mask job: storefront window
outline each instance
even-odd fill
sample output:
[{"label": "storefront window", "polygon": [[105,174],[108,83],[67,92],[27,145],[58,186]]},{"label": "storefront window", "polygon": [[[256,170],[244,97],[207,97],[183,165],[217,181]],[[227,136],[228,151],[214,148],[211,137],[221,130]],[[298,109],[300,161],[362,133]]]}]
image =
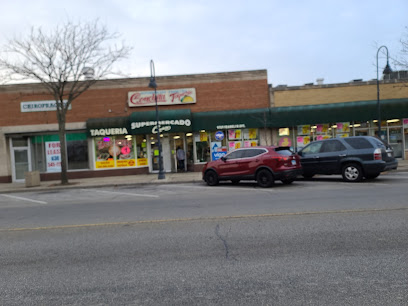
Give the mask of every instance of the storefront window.
[{"label": "storefront window", "polygon": [[122,135],[121,136],[101,137],[94,138],[95,150],[95,169],[115,168],[134,167],[137,165],[147,165],[147,152],[145,139],[142,136]]},{"label": "storefront window", "polygon": [[197,162],[205,162],[218,159],[224,155],[229,151],[244,147],[251,147],[259,145],[259,131],[255,128],[251,128],[247,129],[236,129],[222,130],[211,132],[205,132],[195,133],[194,136],[196,151]]},{"label": "storefront window", "polygon": [[194,139],[196,147],[196,152],[197,162],[206,162],[210,161],[211,156],[210,155],[210,143],[209,134],[206,132],[202,132],[198,133],[194,133]]},{"label": "storefront window", "polygon": [[[41,135],[30,137],[31,141],[31,148],[32,168],[41,172],[56,172],[61,171],[60,143],[58,134],[52,135]],[[71,133],[66,135],[66,148],[68,164],[68,170],[89,169],[88,150],[87,137],[85,133]]]}]

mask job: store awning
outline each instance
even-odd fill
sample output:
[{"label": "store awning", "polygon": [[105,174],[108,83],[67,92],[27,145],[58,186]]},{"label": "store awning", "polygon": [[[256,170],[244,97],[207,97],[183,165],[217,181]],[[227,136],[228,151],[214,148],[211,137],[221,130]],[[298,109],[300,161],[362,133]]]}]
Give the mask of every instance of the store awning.
[{"label": "store awning", "polygon": [[[377,103],[376,99],[369,101],[363,101],[342,103],[338,103],[315,105],[271,108],[271,115],[269,125],[271,127],[283,127],[300,125],[305,124],[362,121],[374,120],[378,118]],[[380,100],[381,110],[381,116],[382,120],[408,117],[408,99],[393,99],[391,100]]]},{"label": "store awning", "polygon": [[130,131],[129,117],[112,117],[108,118],[96,118],[88,119],[86,123],[86,127],[88,136],[93,137],[105,136],[122,135],[128,135]]},{"label": "store awning", "polygon": [[[160,125],[161,133],[192,132],[192,122],[191,113],[190,109],[180,109],[178,110],[159,110],[159,121]],[[156,117],[156,111],[149,111],[147,112],[133,112],[130,116],[130,134],[157,134]]]},{"label": "store awning", "polygon": [[225,111],[192,113],[193,121],[193,131],[199,131],[203,130],[212,131],[225,129],[246,128],[261,128],[266,127],[270,119],[270,108],[265,108],[261,109],[251,109],[237,110]]}]

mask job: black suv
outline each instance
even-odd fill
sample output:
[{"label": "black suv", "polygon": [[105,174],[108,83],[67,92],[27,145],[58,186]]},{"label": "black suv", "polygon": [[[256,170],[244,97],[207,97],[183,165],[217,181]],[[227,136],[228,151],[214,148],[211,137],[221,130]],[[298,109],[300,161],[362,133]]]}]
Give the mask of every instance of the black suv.
[{"label": "black suv", "polygon": [[358,136],[352,137],[338,138],[312,142],[297,153],[301,156],[301,162],[303,169],[303,177],[310,178],[316,174],[342,174],[344,181],[351,182],[356,182],[361,181],[363,177],[370,179],[376,178],[380,173],[388,170],[397,169],[398,163],[394,156],[392,148],[378,138],[370,136]]}]

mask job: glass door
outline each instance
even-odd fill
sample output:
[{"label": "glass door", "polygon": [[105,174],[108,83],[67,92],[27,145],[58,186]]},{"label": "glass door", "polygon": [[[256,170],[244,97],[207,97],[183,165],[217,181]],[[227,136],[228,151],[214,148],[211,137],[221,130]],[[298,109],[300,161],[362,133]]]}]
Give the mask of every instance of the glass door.
[{"label": "glass door", "polygon": [[403,154],[402,127],[389,127],[389,143],[392,148],[393,148],[394,152],[394,157],[398,158],[402,158]]},{"label": "glass door", "polygon": [[12,182],[24,182],[25,178],[25,172],[31,171],[31,167],[30,152],[28,144],[28,138],[11,138],[10,143],[12,162]]}]

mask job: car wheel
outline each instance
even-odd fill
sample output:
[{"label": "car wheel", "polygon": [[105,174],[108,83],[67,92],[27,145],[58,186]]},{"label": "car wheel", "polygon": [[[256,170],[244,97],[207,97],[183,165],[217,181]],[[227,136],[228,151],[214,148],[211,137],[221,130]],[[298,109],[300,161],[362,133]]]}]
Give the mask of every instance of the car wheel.
[{"label": "car wheel", "polygon": [[343,165],[342,172],[343,180],[347,182],[360,182],[363,176],[362,169],[360,165],[353,163],[351,163],[344,166]]},{"label": "car wheel", "polygon": [[205,179],[206,183],[210,186],[215,186],[217,185],[219,181],[218,182],[218,177],[215,171],[207,171],[205,175]]},{"label": "car wheel", "polygon": [[380,174],[381,173],[373,173],[375,174],[371,174],[365,175],[366,179],[373,179],[377,178]]},{"label": "car wheel", "polygon": [[258,185],[261,187],[265,188],[270,187],[274,184],[274,179],[273,175],[269,170],[263,169],[259,171],[256,177]]},{"label": "car wheel", "polygon": [[234,179],[233,181],[232,179],[232,184],[235,185],[239,184],[240,180],[238,179]]},{"label": "car wheel", "polygon": [[293,183],[295,179],[291,178],[293,179],[282,179],[281,181],[282,183],[287,185]]}]

